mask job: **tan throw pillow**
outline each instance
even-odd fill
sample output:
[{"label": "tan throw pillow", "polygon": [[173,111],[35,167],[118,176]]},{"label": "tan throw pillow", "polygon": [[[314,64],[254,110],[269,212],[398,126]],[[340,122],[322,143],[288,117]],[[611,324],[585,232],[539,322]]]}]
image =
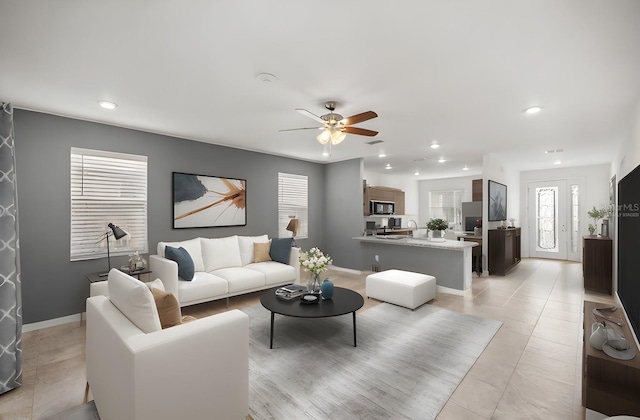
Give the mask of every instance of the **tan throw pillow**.
[{"label": "tan throw pillow", "polygon": [[151,291],[155,301],[162,328],[163,329],[182,324],[182,317],[180,307],[177,300],[173,294],[169,292],[163,291],[157,288],[152,288]]},{"label": "tan throw pillow", "polygon": [[254,242],[254,262],[256,263],[268,261],[271,261],[270,252],[270,241],[264,243]]}]

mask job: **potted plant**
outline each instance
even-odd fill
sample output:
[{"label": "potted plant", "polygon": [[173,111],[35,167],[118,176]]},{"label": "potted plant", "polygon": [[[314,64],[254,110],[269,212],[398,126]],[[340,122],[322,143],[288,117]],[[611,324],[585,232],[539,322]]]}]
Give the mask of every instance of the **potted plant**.
[{"label": "potted plant", "polygon": [[[444,232],[448,227],[448,223],[446,220],[439,218],[434,218],[429,220],[427,224],[427,228],[429,231],[429,236],[431,240],[444,240],[443,235],[444,237]],[[438,235],[433,235],[433,232],[435,232],[438,231],[441,233]]]},{"label": "potted plant", "polygon": [[603,206],[597,209],[594,205],[591,210],[587,212],[588,216],[593,219],[594,223],[589,225],[589,231],[592,236],[597,228],[598,227],[598,223],[600,219],[607,219],[612,216],[613,212],[613,208],[611,206],[605,207]]}]

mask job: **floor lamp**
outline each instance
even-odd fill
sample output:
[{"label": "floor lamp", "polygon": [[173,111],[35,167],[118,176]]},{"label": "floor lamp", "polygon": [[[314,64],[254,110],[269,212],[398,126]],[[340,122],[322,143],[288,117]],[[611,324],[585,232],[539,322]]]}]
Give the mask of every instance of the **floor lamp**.
[{"label": "floor lamp", "polygon": [[[109,236],[113,236],[117,241],[128,234],[126,232],[117,226],[112,223],[109,223],[108,226],[111,229],[104,234],[105,238],[101,238],[99,242],[106,238],[107,242],[108,262],[108,271],[112,270],[111,269],[110,262],[110,251]],[[100,274],[101,277],[107,276],[109,272]]]}]

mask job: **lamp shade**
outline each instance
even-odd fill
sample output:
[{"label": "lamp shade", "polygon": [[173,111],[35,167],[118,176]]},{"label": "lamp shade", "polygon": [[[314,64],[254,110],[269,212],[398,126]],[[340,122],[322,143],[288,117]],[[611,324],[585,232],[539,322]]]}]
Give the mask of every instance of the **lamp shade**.
[{"label": "lamp shade", "polygon": [[299,220],[295,218],[291,218],[286,228],[287,231],[291,231],[292,233],[292,237],[294,237],[297,235],[297,231],[299,226]]},{"label": "lamp shade", "polygon": [[317,139],[321,144],[325,144],[330,141],[331,135],[331,131],[327,128],[321,132],[317,137]]},{"label": "lamp shade", "polygon": [[332,144],[336,145],[342,142],[346,137],[346,133],[345,133],[342,131],[334,131],[331,135],[331,140]]},{"label": "lamp shade", "polygon": [[108,226],[111,230],[115,239],[117,240],[127,235],[127,233],[117,226],[112,223],[109,223]]}]

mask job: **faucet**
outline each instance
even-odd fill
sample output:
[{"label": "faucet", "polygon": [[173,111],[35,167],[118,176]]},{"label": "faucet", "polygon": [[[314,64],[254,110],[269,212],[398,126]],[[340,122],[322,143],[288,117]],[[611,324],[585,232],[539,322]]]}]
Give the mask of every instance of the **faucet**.
[{"label": "faucet", "polygon": [[411,229],[410,236],[413,237],[413,231],[418,228],[417,222],[415,220],[409,219],[407,223],[407,228]]}]

